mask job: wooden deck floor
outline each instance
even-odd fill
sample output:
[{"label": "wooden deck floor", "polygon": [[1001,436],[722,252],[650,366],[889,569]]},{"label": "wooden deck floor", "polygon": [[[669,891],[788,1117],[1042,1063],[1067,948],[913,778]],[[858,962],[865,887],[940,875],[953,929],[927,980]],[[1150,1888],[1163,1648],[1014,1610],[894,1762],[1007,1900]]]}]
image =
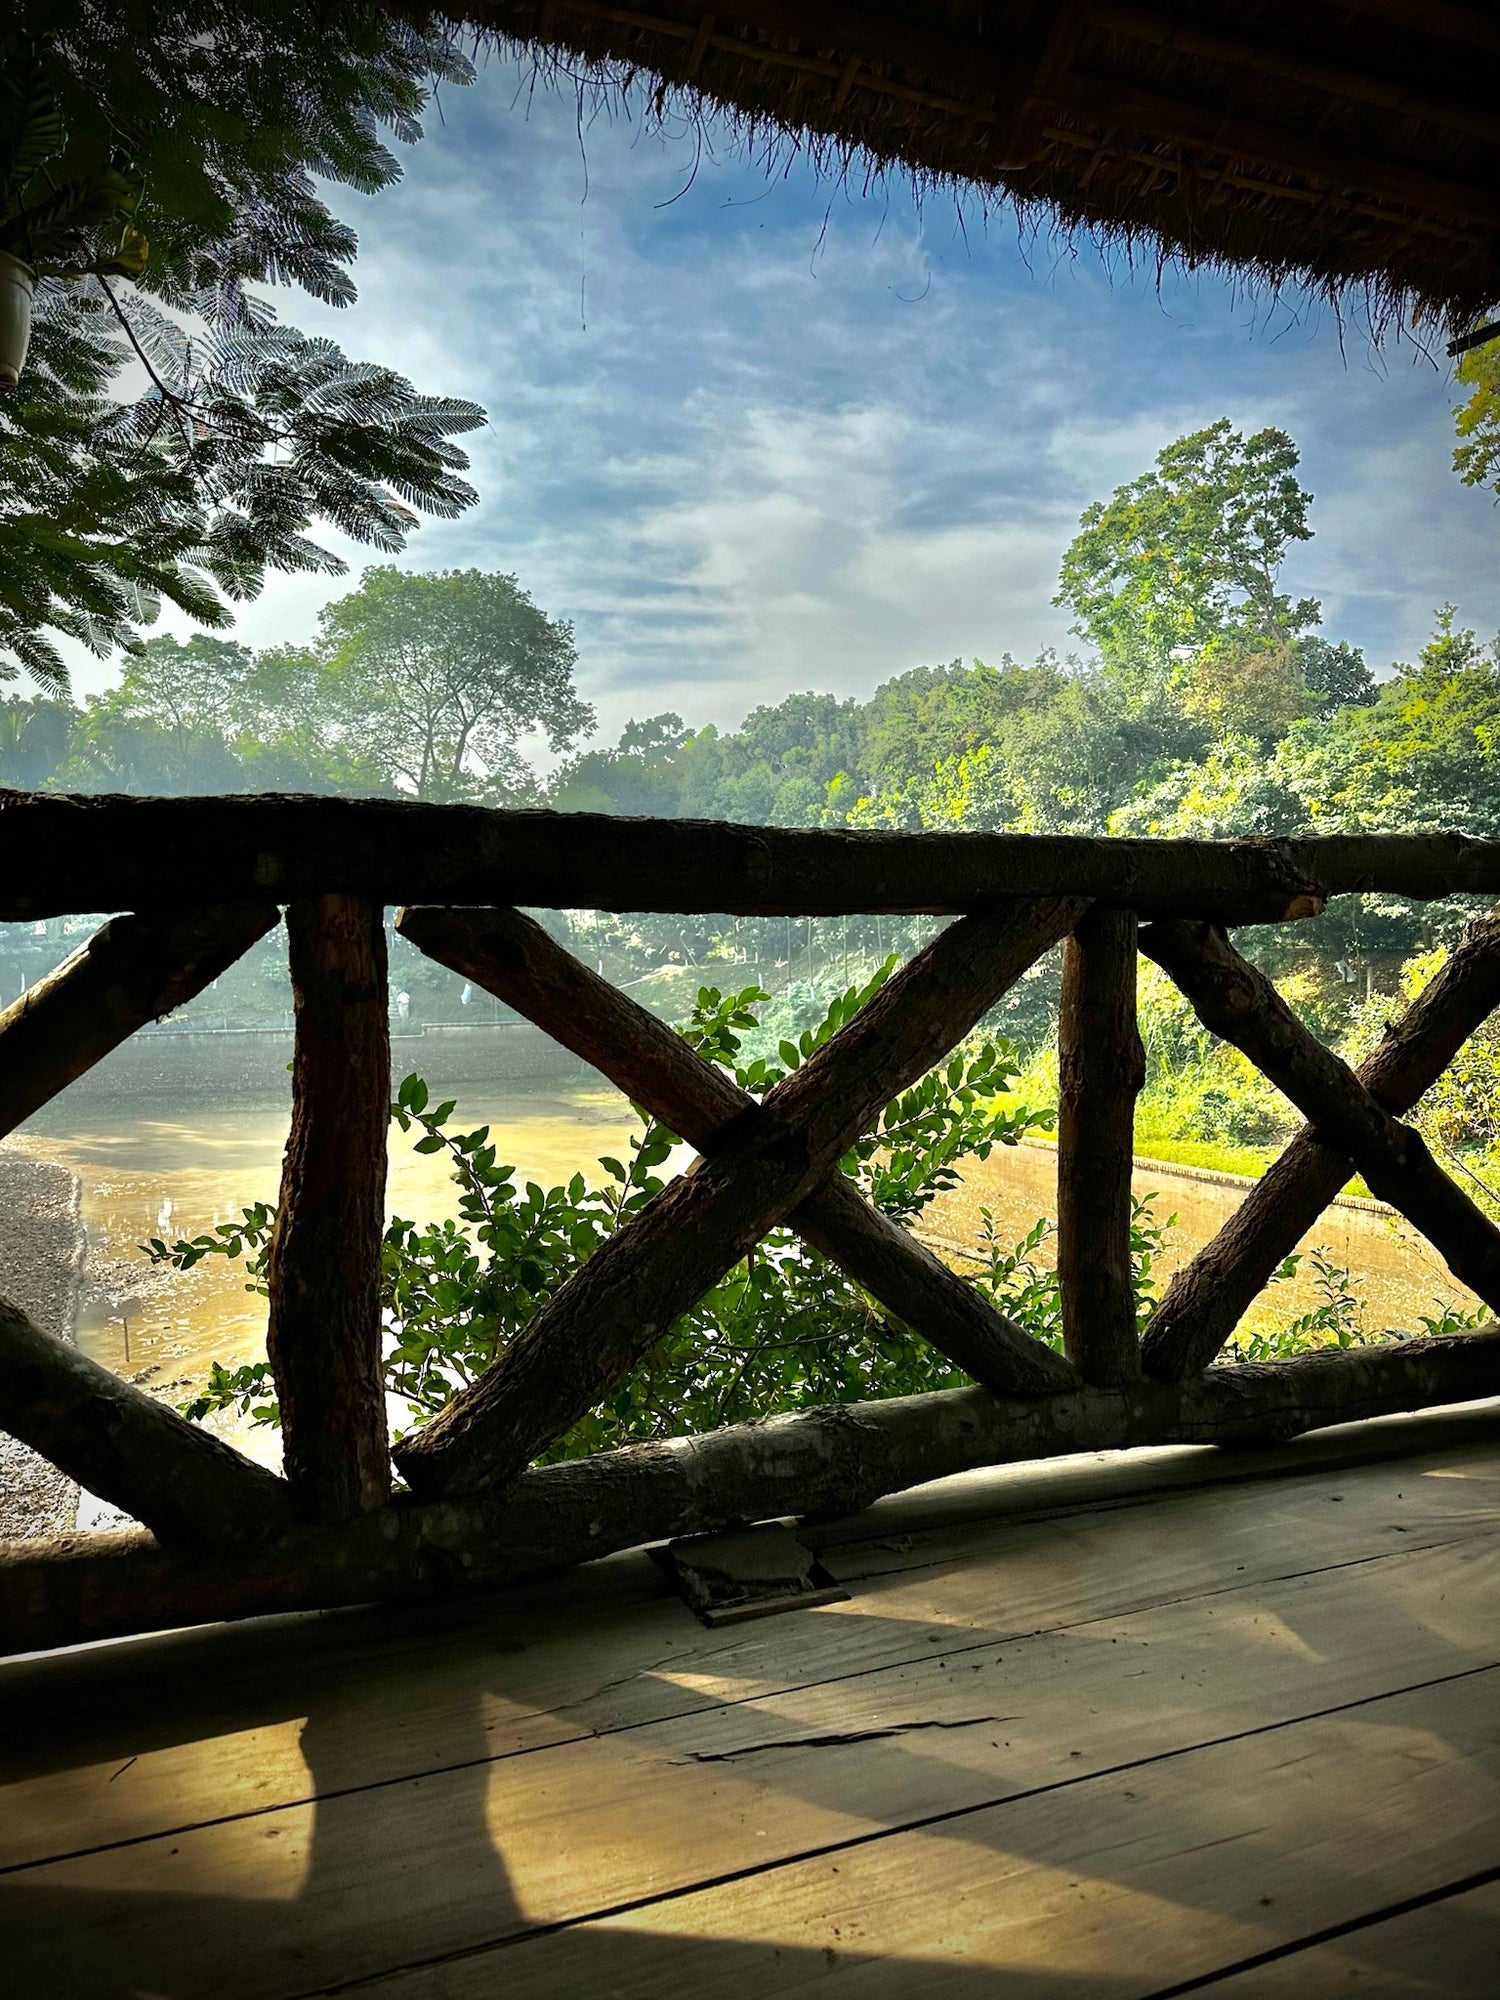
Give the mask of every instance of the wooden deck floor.
[{"label": "wooden deck floor", "polygon": [[17,2000],[258,2000],[359,1990],[398,2000],[597,1995],[659,2000],[790,1995],[1091,2000],[1205,1991],[1232,2000],[1329,1994],[1483,1996],[1500,1994],[1500,1421],[1492,1408],[1364,1427],[1253,1460],[1174,1451],[948,1482],[826,1531],[823,1560],[853,1593],[848,1602],[710,1632],[697,1624],[642,1555],[476,1608],[294,1620],[133,1642],[0,1667],[5,1740],[0,1839],[0,1966]]}]

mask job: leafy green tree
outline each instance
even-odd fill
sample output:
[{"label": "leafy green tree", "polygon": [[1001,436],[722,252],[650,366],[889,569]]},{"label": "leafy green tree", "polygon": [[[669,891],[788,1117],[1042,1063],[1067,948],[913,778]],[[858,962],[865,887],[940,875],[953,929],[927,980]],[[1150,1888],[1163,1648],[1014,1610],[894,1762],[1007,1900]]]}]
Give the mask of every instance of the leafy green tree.
[{"label": "leafy green tree", "polygon": [[777,704],[759,706],[746,717],[739,730],[726,735],[704,732],[685,744],[682,756],[682,810],[689,815],[721,817],[746,823],[792,825],[817,823],[830,785],[856,754],[857,702],[811,691],[792,693]]},{"label": "leafy green tree", "polygon": [[115,689],[86,701],[74,732],[68,756],[52,775],[52,785],[63,791],[177,795],[245,791],[243,770],[230,743],[214,728],[172,730],[134,706],[125,690]]},{"label": "leafy green tree", "polygon": [[1270,427],[1246,438],[1225,419],[1177,440],[1160,451],[1153,469],[1084,511],[1078,534],[1064,554],[1055,602],[1067,607],[1109,667],[1166,675],[1180,655],[1191,655],[1229,634],[1288,642],[1319,621],[1316,600],[1293,601],[1279,589],[1280,572],[1290,543],[1312,539],[1307,517],[1312,495],[1297,481],[1298,451],[1287,433]]},{"label": "leafy green tree", "polygon": [[871,793],[890,793],[931,775],[937,765],[995,743],[1022,716],[1046,706],[1066,684],[1067,670],[1048,652],[1033,666],[1020,665],[1006,654],[997,666],[976,660],[967,666],[960,660],[912,669],[880,685],[859,716],[858,754],[847,770]]},{"label": "leafy green tree", "polygon": [[64,761],[73,738],[78,713],[67,703],[45,699],[26,700],[12,696],[0,702],[0,786],[26,791],[40,789]]},{"label": "leafy green tree", "polygon": [[380,771],[352,754],[321,714],[318,699],[324,664],[306,649],[278,648],[255,655],[244,645],[199,633],[184,641],[160,634],[127,658],[119,685],[74,711],[67,755],[49,773],[56,788],[174,794],[268,790],[389,792]]},{"label": "leafy green tree", "polygon": [[[1211,837],[1309,832],[1445,831],[1500,837],[1500,637],[1484,645],[1473,630],[1458,626],[1453,605],[1438,611],[1436,631],[1414,664],[1400,666],[1373,701],[1346,707],[1327,718],[1299,721],[1271,751],[1250,737],[1229,737],[1197,760],[1185,760],[1113,813],[1110,832]],[[1464,899],[1420,904],[1397,896],[1339,900],[1319,923],[1317,936],[1326,959],[1379,961],[1390,972],[1409,953],[1452,935],[1474,912]]]},{"label": "leafy green tree", "polygon": [[[399,549],[420,512],[454,513],[473,501],[454,436],[484,421],[475,405],[423,396],[387,367],[349,361],[335,344],[280,325],[257,285],[298,285],[328,304],[349,304],[356,236],[327,209],[320,183],[374,192],[400,173],[383,133],[410,144],[434,82],[463,83],[471,72],[444,29],[409,23],[364,0],[311,10],[296,0],[188,0],[168,12],[140,0],[18,0],[15,37],[0,54],[0,195],[35,233],[53,184],[124,186],[106,215],[74,207],[72,263],[41,265],[30,354],[18,389],[0,403],[0,676],[22,667],[41,683],[67,685],[56,633],[103,653],[134,643],[164,597],[207,626],[227,622],[224,600],[253,596],[269,568],[340,572],[343,563],[307,533],[317,520],[382,550]],[[126,369],[146,375],[145,393],[129,399]]]},{"label": "leafy green tree", "polygon": [[640,720],[629,720],[615,748],[585,752],[567,762],[556,775],[548,793],[548,804],[559,810],[608,812],[627,815],[672,817],[679,811],[683,779],[681,752],[691,735],[676,712],[666,712]]},{"label": "leafy green tree", "polygon": [[1313,710],[1293,645],[1279,638],[1228,633],[1206,643],[1191,661],[1184,663],[1174,678],[1184,713],[1198,722],[1213,739],[1237,733],[1267,745],[1279,740],[1295,721]]},{"label": "leafy green tree", "polygon": [[544,615],[512,576],[472,570],[414,574],[385,565],[366,570],[358,589],[324,608],[318,700],[333,732],[346,749],[395,784],[423,799],[529,798],[536,788],[533,774],[516,747],[519,737],[540,729],[554,750],[564,750],[593,725],[593,710],[577,696],[573,683],[576,655],[571,624]]},{"label": "leafy green tree", "polygon": [[1377,698],[1377,684],[1366,663],[1361,649],[1346,641],[1330,642],[1316,632],[1301,634],[1294,645],[1298,667],[1314,714],[1328,718],[1341,708],[1366,705]]},{"label": "leafy green tree", "polygon": [[1491,487],[1500,493],[1500,337],[1471,350],[1460,360],[1456,379],[1471,393],[1455,412],[1455,428],[1460,441],[1454,451],[1454,465],[1465,484]]},{"label": "leafy green tree", "polygon": [[253,670],[254,657],[248,646],[199,633],[184,642],[167,635],[156,635],[126,661],[117,694],[120,714],[150,721],[184,741],[207,731],[228,737],[238,720],[243,686]]}]

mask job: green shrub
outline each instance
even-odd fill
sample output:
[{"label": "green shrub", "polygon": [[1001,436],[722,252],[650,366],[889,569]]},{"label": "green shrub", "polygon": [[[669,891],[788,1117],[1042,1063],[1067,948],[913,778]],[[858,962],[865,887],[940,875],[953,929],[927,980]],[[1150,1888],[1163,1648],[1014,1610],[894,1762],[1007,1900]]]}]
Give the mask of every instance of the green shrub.
[{"label": "green shrub", "polygon": [[[431,1105],[426,1083],[411,1076],[401,1085],[391,1115],[423,1153],[447,1153],[459,1193],[459,1217],[425,1224],[393,1217],[383,1244],[383,1302],[389,1337],[385,1379],[420,1425],[475,1379],[588,1256],[660,1191],[676,1136],[637,1107],[641,1122],[622,1158],[604,1156],[600,1183],[577,1174],[564,1186],[520,1185],[485,1128],[457,1130],[454,1102]],[[654,1436],[702,1430],[792,1407],[908,1393],[962,1383],[963,1374],[787,1229],[778,1229],[731,1271],[548,1456],[575,1456]],[[841,1166],[882,1213],[907,1224],[959,1179],[958,1164],[1052,1122],[1052,1111],[999,1104],[1018,1074],[1015,1050],[1004,1040],[980,1036],[896,1099]],[[880,988],[896,963],[890,958],[871,981],[837,996],[814,1027],[784,1037],[770,1054],[745,1055],[769,996],[754,987],[730,994],[703,987],[682,1034],[691,1046],[758,1097],[807,1060]],[[197,1239],[143,1245],[150,1258],[185,1270],[208,1254],[244,1259],[251,1288],[260,1288],[274,1215],[263,1205]],[[183,1407],[195,1419],[232,1407],[262,1423],[278,1421],[267,1362],[231,1371],[216,1364],[207,1385]]]}]

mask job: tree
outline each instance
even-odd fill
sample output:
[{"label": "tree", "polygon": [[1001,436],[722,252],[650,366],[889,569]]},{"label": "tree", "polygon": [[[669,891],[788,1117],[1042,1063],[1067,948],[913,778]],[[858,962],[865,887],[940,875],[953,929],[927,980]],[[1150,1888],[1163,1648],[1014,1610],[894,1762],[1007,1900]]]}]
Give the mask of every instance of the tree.
[{"label": "tree", "polygon": [[1464,354],[1457,369],[1457,380],[1472,392],[1455,411],[1455,426],[1460,442],[1454,449],[1454,465],[1464,483],[1475,486],[1488,485],[1500,494],[1500,336]]},{"label": "tree", "polygon": [[531,797],[535,778],[515,747],[519,737],[539,728],[554,751],[564,750],[593,726],[593,711],[574,691],[575,648],[571,623],[548,619],[511,576],[470,570],[415,575],[382,565],[365,571],[359,589],[327,606],[321,616],[323,667],[317,696],[340,742],[405,789],[424,799]]},{"label": "tree", "polygon": [[1267,636],[1252,638],[1232,631],[1212,640],[1179,667],[1173,679],[1185,713],[1200,722],[1213,740],[1238,735],[1269,745],[1280,739],[1294,721],[1312,710],[1294,647],[1288,641]]},{"label": "tree", "polygon": [[[134,645],[164,596],[207,625],[227,622],[224,600],[254,596],[269,568],[341,572],[342,562],[307,535],[315,520],[388,552],[400,548],[420,511],[454,514],[474,500],[452,437],[484,421],[476,405],[422,396],[388,367],[350,362],[336,344],[281,326],[255,284],[297,284],[330,305],[351,303],[355,234],[326,208],[319,181],[375,192],[400,174],[382,131],[410,144],[434,82],[463,83],[471,71],[442,28],[399,21],[365,0],[312,9],[290,0],[188,0],[166,12],[142,0],[19,0],[16,37],[0,49],[0,198],[33,243],[59,183],[116,189],[113,208],[76,208],[63,231],[67,255],[41,261],[31,352],[18,389],[0,403],[0,677],[22,666],[37,679],[64,688],[67,673],[49,629],[103,652]],[[146,374],[145,394],[122,398],[125,368]]]},{"label": "tree", "polygon": [[117,696],[121,716],[148,721],[183,741],[205,732],[231,735],[239,715],[243,686],[252,672],[255,659],[248,646],[198,633],[184,642],[166,635],[155,636],[126,661]]},{"label": "tree", "polygon": [[680,752],[690,735],[678,714],[666,712],[640,720],[629,720],[615,748],[588,751],[570,760],[556,775],[548,793],[548,804],[555,809],[670,817],[679,810],[682,780]]},{"label": "tree", "polygon": [[1300,455],[1287,433],[1270,427],[1245,438],[1223,418],[1209,428],[1180,438],[1159,452],[1154,469],[1084,511],[1078,534],[1064,554],[1056,602],[1074,611],[1078,631],[1092,641],[1110,668],[1168,673],[1173,661],[1233,632],[1288,642],[1320,619],[1316,600],[1291,601],[1277,586],[1289,543],[1312,538],[1306,515],[1313,496],[1295,478]]},{"label": "tree", "polygon": [[1345,707],[1368,705],[1377,698],[1378,688],[1360,649],[1345,641],[1331,642],[1316,633],[1305,633],[1298,638],[1295,648],[1298,667],[1314,713],[1326,717]]},{"label": "tree", "polygon": [[76,722],[76,712],[66,703],[42,699],[28,700],[12,697],[0,702],[0,787],[29,791],[41,788],[66,757]]}]

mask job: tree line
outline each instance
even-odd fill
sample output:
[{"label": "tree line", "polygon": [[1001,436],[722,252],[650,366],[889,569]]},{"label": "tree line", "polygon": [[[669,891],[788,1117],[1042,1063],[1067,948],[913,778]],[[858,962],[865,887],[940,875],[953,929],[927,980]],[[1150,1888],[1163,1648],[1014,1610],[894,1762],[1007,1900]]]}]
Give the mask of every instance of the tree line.
[{"label": "tree line", "polygon": [[[1313,536],[1295,443],[1280,429],[1241,435],[1225,420],[1167,445],[1149,470],[1087,509],[1061,563],[1056,601],[1071,613],[1080,653],[913,666],[862,699],[808,691],[754,709],[734,731],[691,726],[673,712],[632,719],[611,746],[589,745],[594,713],[577,692],[574,629],[538,608],[514,576],[467,570],[422,575],[380,565],[325,609],[309,643],[253,650],[218,636],[154,637],[126,658],[119,686],[79,707],[52,695],[0,703],[0,782],[23,788],[173,792],[309,789],[781,824],[1219,836],[1424,826],[1500,834],[1500,642],[1484,643],[1445,606],[1420,654],[1375,678],[1358,649],[1325,633],[1319,600],[1283,588],[1287,556]],[[1394,961],[1445,932],[1454,911],[1350,904],[1336,954]]]}]

